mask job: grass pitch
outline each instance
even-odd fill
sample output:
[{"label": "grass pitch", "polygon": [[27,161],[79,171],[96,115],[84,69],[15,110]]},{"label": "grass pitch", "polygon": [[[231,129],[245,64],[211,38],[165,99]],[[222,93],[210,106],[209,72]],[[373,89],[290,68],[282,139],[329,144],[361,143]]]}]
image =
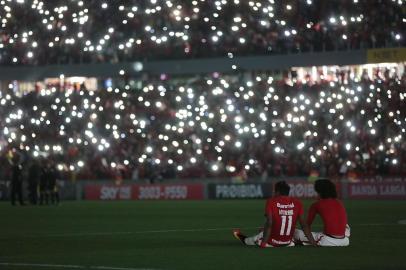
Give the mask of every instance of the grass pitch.
[{"label": "grass pitch", "polygon": [[[118,269],[122,268],[139,269],[234,269],[330,269],[406,269],[405,243],[406,239],[406,225],[399,224],[399,220],[406,220],[406,201],[345,201],[352,230],[351,245],[345,248],[318,248],[306,247],[262,249],[242,246],[231,234],[231,228],[239,227],[248,234],[258,232],[255,228],[263,225],[264,200],[235,200],[230,201],[149,201],[115,202],[64,202],[61,206],[13,207],[7,203],[0,203],[0,270],[55,269]],[[320,229],[320,220],[316,220],[315,229]],[[305,201],[308,207],[311,201]]]}]

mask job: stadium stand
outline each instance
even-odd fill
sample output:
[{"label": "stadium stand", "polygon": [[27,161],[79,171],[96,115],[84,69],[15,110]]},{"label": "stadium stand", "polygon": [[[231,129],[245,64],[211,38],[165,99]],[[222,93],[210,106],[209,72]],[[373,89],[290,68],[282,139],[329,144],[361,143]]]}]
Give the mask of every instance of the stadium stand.
[{"label": "stadium stand", "polygon": [[124,61],[213,57],[278,54],[320,51],[343,50],[405,46],[404,7],[401,1],[377,1],[359,0],[332,1],[310,0],[282,2],[268,1],[219,1],[187,1],[183,0],[165,1],[157,0],[145,1],[47,1],[2,0],[0,7],[1,26],[0,31],[0,65],[30,65],[107,62],[112,63]]},{"label": "stadium stand", "polygon": [[[333,177],[347,175],[406,175],[404,132],[406,127],[405,102],[405,70],[402,58],[385,57],[396,64],[343,67],[331,66],[283,69],[279,72],[240,69],[233,64],[231,72],[216,72],[216,66],[211,73],[168,77],[165,73],[158,75],[139,72],[133,79],[120,69],[118,83],[99,77],[95,87],[69,83],[61,73],[57,81],[37,82],[34,89],[25,90],[20,82],[11,81],[1,84],[0,111],[2,174],[7,174],[8,160],[19,154],[23,163],[33,159],[52,159],[65,178],[92,179],[147,179],[210,177],[234,177],[303,176],[316,175]],[[308,52],[353,51],[375,48],[405,47],[404,6],[401,1],[338,1],[305,0],[275,3],[275,1],[159,1],[48,1],[0,0],[0,68],[12,66],[15,74],[30,66],[39,69],[48,64],[101,63],[107,65],[137,61],[148,63],[153,60],[222,58],[226,60],[242,56],[301,55]]]},{"label": "stadium stand", "polygon": [[106,88],[93,91],[62,86],[49,87],[18,96],[11,91],[2,93],[0,111],[5,117],[1,123],[4,139],[3,150],[19,149],[35,157],[45,157],[50,155],[56,160],[61,171],[78,171],[78,178],[89,179],[129,178],[220,177],[247,174],[251,176],[269,175],[306,176],[315,171],[320,175],[333,177],[341,174],[356,173],[360,175],[406,175],[404,137],[406,120],[404,105],[406,96],[404,67],[396,65],[392,68],[375,68],[372,73],[363,70],[355,77],[354,69],[338,68],[329,70],[326,75],[303,75],[302,79],[292,77],[293,72],[275,79],[267,73],[236,74],[228,75],[215,73],[211,75],[164,80],[160,78],[150,78],[138,81],[138,87]]}]

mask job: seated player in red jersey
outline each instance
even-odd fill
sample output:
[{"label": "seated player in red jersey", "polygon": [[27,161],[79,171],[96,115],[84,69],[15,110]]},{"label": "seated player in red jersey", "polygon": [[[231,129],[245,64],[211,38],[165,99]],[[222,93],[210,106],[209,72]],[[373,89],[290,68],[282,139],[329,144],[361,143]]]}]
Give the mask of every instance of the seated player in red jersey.
[{"label": "seated player in red jersey", "polygon": [[299,222],[303,230],[308,237],[310,243],[317,245],[311,234],[309,228],[303,220],[303,207],[301,202],[297,199],[288,196],[290,189],[289,185],[283,181],[275,183],[274,197],[267,200],[266,204],[265,215],[266,219],[263,231],[258,234],[251,237],[247,237],[241,233],[239,229],[233,231],[233,235],[243,243],[243,244],[251,246],[259,246],[263,248],[268,247],[289,247],[294,246],[293,237],[297,220]]},{"label": "seated player in red jersey", "polygon": [[[310,228],[317,213],[321,217],[324,227],[322,232],[312,232],[313,237],[319,246],[348,246],[349,244],[350,228],[347,223],[347,214],[342,202],[337,199],[337,194],[335,184],[327,179],[319,179],[314,183],[314,188],[320,198],[311,205],[308,213],[307,224]],[[309,243],[308,238],[302,230],[296,230],[294,236],[295,242],[300,243],[305,245]]]}]

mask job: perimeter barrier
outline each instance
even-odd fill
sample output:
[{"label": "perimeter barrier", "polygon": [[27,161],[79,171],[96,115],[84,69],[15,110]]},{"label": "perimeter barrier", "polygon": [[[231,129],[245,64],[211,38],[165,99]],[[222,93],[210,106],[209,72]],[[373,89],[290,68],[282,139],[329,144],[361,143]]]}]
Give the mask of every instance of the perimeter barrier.
[{"label": "perimeter barrier", "polygon": [[[257,179],[242,183],[233,183],[230,179],[226,180],[222,179],[207,179],[201,180],[195,179],[181,182],[171,181],[167,181],[153,184],[124,181],[119,183],[115,183],[111,181],[79,181],[75,183],[59,181],[59,193],[62,200],[85,200],[102,201],[125,200],[203,200],[207,199],[214,200],[247,199],[264,199],[272,196],[273,185],[282,178],[272,178],[267,181],[261,181]],[[406,177],[370,177],[368,178],[358,179],[357,181],[346,179],[336,182],[336,185],[339,197],[343,199],[365,199],[406,200]],[[306,178],[296,177],[283,179],[290,185],[291,189],[290,195],[294,197],[305,199],[317,198],[317,194],[314,190],[313,183]],[[6,181],[0,181],[0,201],[10,200],[10,182]],[[28,198],[27,183],[24,183],[23,188],[24,197]]]}]

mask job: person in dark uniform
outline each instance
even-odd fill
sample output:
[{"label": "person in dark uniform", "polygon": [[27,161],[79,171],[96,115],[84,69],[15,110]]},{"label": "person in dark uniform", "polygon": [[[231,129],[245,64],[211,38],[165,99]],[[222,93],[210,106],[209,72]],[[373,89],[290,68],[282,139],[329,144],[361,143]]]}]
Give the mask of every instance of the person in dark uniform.
[{"label": "person in dark uniform", "polygon": [[19,200],[20,205],[24,205],[23,199],[22,188],[22,167],[19,162],[19,156],[15,155],[12,160],[12,165],[11,186],[11,201],[12,205],[16,205],[16,197],[18,197],[18,202]]},{"label": "person in dark uniform", "polygon": [[49,178],[47,162],[47,160],[43,160],[42,165],[42,166],[40,169],[41,173],[39,185],[39,191],[40,195],[39,204],[42,205],[45,203],[45,204],[49,204],[49,198],[47,190],[48,186]]},{"label": "person in dark uniform", "polygon": [[56,204],[57,206],[59,203],[59,191],[57,183],[57,179],[59,178],[58,172],[54,164],[53,163],[49,163],[48,166],[47,175],[48,173],[48,186],[47,191],[50,198],[52,204]]},{"label": "person in dark uniform", "polygon": [[41,169],[39,165],[37,160],[33,160],[33,161],[29,169],[28,181],[29,199],[30,203],[34,205],[36,205],[38,200],[38,186],[41,175]]}]

